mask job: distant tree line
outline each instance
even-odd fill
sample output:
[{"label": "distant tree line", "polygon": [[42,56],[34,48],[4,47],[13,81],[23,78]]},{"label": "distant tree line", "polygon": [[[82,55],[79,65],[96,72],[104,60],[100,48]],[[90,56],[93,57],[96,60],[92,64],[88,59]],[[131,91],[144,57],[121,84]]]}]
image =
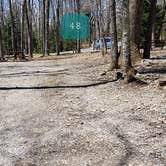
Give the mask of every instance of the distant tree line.
[{"label": "distant tree line", "polygon": [[[124,22],[128,20],[124,20],[125,8],[127,4],[123,3],[128,3],[129,20],[130,30],[128,33],[130,34],[129,38],[131,47],[131,55],[134,56],[138,55],[140,48],[144,48],[144,58],[150,58],[150,49],[156,46],[156,41],[160,41],[160,39],[165,39],[166,4],[165,0],[161,0],[159,4],[156,0],[131,0],[127,1],[119,0],[83,0],[85,1],[77,0],[20,0],[0,0],[0,57],[2,61],[5,54],[12,54],[18,51],[22,53],[23,57],[25,52],[29,57],[33,57],[33,53],[40,53],[44,56],[48,55],[52,52],[57,52],[58,56],[61,51],[68,50],[75,50],[80,53],[81,45],[81,41],[65,40],[61,37],[61,18],[66,13],[83,13],[87,14],[90,20],[90,37],[85,42],[90,45],[94,40],[102,38],[106,36],[111,36],[115,42],[114,44],[113,54],[118,57],[118,51],[117,42],[123,40],[126,35],[124,34],[123,29],[125,27]],[[116,63],[112,66],[117,66],[117,58],[113,60]]]}]

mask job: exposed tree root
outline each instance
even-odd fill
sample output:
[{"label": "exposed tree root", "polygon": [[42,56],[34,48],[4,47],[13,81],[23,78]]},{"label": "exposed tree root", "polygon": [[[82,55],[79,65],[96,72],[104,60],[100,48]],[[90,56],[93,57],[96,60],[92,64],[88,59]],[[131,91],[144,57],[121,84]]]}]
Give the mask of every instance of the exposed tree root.
[{"label": "exposed tree root", "polygon": [[136,73],[137,75],[137,70],[132,67],[131,67],[128,69],[127,70],[125,74],[125,80],[124,78],[125,83],[129,83],[134,81],[138,81],[137,80],[135,77]]}]

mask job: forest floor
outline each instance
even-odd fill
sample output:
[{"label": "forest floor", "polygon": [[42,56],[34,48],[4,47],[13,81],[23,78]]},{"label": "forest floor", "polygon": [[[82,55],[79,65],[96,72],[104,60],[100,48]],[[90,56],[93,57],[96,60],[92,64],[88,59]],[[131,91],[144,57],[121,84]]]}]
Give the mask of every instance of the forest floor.
[{"label": "forest floor", "polygon": [[[114,79],[114,73],[110,72],[104,76],[102,73],[109,68],[109,64],[108,57],[103,58],[98,52],[90,55],[86,54],[78,56],[67,56],[42,58],[27,62],[5,62],[0,64],[0,165],[3,166],[124,166],[166,166],[166,89],[157,87],[158,78],[166,76],[166,72],[154,74],[138,74],[137,76],[147,82],[148,85],[137,83],[124,84],[122,80],[100,84],[102,81],[109,81]],[[145,61],[143,65],[159,65],[166,66],[166,53],[161,52],[158,58]],[[81,86],[86,85],[94,84],[99,83],[98,85],[90,86]],[[33,89],[33,87],[44,87],[40,89]],[[13,87],[22,87],[22,89],[15,88]],[[49,89],[50,85],[55,87]],[[4,89],[9,87],[12,89]]]}]

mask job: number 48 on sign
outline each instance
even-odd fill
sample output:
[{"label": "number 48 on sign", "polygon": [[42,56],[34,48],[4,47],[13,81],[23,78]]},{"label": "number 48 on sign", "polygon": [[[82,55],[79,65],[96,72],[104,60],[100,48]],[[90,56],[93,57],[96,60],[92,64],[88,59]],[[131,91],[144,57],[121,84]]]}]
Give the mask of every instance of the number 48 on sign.
[{"label": "number 48 on sign", "polygon": [[89,20],[88,16],[87,16],[84,14],[65,14],[62,18],[62,36],[64,39],[83,40],[88,38],[89,36]]},{"label": "number 48 on sign", "polygon": [[70,26],[70,27],[73,31],[74,29],[79,30],[81,29],[81,23],[80,22],[76,22],[76,24],[75,24],[72,22]]}]

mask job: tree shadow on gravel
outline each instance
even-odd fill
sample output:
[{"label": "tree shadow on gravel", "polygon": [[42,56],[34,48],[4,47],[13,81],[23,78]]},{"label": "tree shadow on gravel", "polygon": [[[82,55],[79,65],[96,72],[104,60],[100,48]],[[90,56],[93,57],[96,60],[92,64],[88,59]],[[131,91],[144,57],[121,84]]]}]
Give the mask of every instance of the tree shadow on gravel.
[{"label": "tree shadow on gravel", "polygon": [[114,126],[115,130],[114,128],[115,133],[114,133],[122,144],[124,145],[125,149],[125,153],[120,159],[118,165],[121,166],[127,166],[129,162],[129,161],[131,158],[132,157],[136,156],[136,155],[138,152],[136,150],[127,138],[123,132],[120,128],[119,126]]},{"label": "tree shadow on gravel", "polygon": [[95,83],[78,85],[64,85],[60,86],[62,85],[57,86],[59,85],[55,86],[32,86],[30,87],[26,86],[6,87],[0,87],[0,90],[33,90],[37,89],[35,90],[40,89],[67,89],[71,88],[72,89],[81,88],[85,88],[97,86],[102,85],[109,83],[118,81],[118,79],[114,79],[116,80],[109,80]]},{"label": "tree shadow on gravel", "polygon": [[147,73],[152,74],[158,74],[156,73],[162,74],[166,74],[166,67],[154,67],[152,68],[142,68],[138,69],[138,73],[141,74],[149,74]]},{"label": "tree shadow on gravel", "polygon": [[163,56],[150,58],[152,60],[161,60],[164,59],[162,60],[166,59],[166,55]]}]

